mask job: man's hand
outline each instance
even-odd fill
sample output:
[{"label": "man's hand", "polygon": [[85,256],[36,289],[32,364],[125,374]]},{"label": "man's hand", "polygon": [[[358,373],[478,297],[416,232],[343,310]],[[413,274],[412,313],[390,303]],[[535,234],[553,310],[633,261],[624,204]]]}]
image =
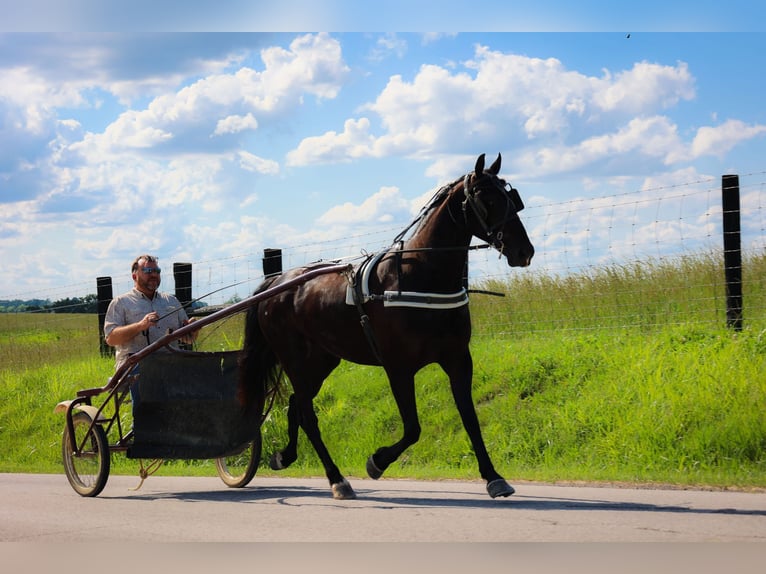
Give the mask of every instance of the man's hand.
[{"label": "man's hand", "polygon": [[154,311],[144,316],[144,318],[138,323],[141,331],[147,330],[159,321],[159,316],[157,312]]},{"label": "man's hand", "polygon": [[[192,344],[196,339],[199,333],[199,329],[192,331],[180,339],[181,342],[185,344]],[[195,317],[184,321],[184,326],[188,325],[196,321],[198,319]]]}]

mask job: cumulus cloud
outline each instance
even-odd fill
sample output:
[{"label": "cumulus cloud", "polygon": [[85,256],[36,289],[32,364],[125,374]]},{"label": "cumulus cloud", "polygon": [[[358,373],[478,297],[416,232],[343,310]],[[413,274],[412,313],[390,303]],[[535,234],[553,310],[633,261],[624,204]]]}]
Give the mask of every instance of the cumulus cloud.
[{"label": "cumulus cloud", "polygon": [[370,122],[366,117],[358,120],[349,119],[345,121],[343,131],[339,133],[331,131],[319,136],[312,136],[304,139],[299,143],[298,147],[287,154],[287,166],[302,166],[317,163],[327,163],[348,162],[358,158],[371,156],[375,138],[369,134]]},{"label": "cumulus cloud", "polygon": [[[363,106],[362,110],[376,115],[383,130],[376,134],[368,117],[347,120],[342,131],[331,131],[304,139],[289,155],[288,163],[292,165],[344,161],[348,158],[405,155],[417,157],[438,157],[460,140],[466,147],[475,142],[502,142],[505,146],[526,147],[527,157],[565,153],[564,165],[584,165],[586,161],[594,162],[607,153],[623,150],[651,151],[653,157],[660,153],[630,138],[651,133],[651,143],[658,143],[658,128],[670,138],[660,146],[667,158],[673,155],[668,148],[678,145],[674,128],[666,118],[657,118],[656,109],[664,109],[695,96],[694,80],[685,62],[672,66],[640,62],[630,69],[614,73],[605,70],[602,76],[589,76],[566,68],[559,59],[543,59],[492,50],[484,46],[477,46],[473,58],[456,70],[432,64],[424,64],[412,80],[406,80],[400,75],[393,75],[374,101]],[[637,118],[645,124],[630,124],[619,133],[609,133],[610,126]],[[585,160],[572,157],[585,152]],[[589,131],[594,134],[579,141]],[[533,153],[533,143],[541,148]]]},{"label": "cumulus cloud", "polygon": [[635,119],[615,132],[592,137],[571,146],[548,147],[529,152],[519,159],[519,163],[526,166],[526,173],[549,173],[579,170],[604,158],[610,158],[640,155],[655,158],[664,163],[668,163],[676,156],[682,153],[682,145],[675,126],[666,117],[656,117]]},{"label": "cumulus cloud", "polygon": [[410,207],[410,202],[403,198],[398,188],[394,187],[384,187],[358,205],[348,202],[334,207],[327,211],[318,218],[317,222],[321,225],[347,224],[352,223],[356,224],[373,223],[386,223],[394,220],[398,215],[405,214],[409,217]]},{"label": "cumulus cloud", "polygon": [[729,120],[718,126],[712,127],[701,127],[694,138],[691,147],[691,156],[696,157],[707,155],[723,156],[739,143],[766,133],[766,125],[748,125],[739,120]]},{"label": "cumulus cloud", "polygon": [[113,149],[122,150],[126,148],[142,149],[172,146],[175,151],[194,151],[210,148],[210,135],[215,135],[219,145],[231,148],[239,144],[239,140],[224,137],[255,129],[264,121],[275,118],[301,105],[306,94],[321,98],[334,98],[337,94],[349,69],[343,61],[339,43],[327,34],[300,36],[292,41],[288,49],[277,47],[264,48],[260,54],[264,67],[261,71],[244,65],[232,72],[211,74],[175,92],[163,93],[155,98],[143,109],[125,111],[100,134],[89,134],[93,146],[106,153]]},{"label": "cumulus cloud", "polygon": [[256,119],[249,111],[246,115],[230,115],[223,119],[219,120],[213,133],[215,136],[219,135],[235,133],[247,130],[252,130],[257,129],[258,123]]},{"label": "cumulus cloud", "polygon": [[279,165],[277,162],[259,157],[251,153],[244,151],[240,151],[238,154],[240,167],[246,171],[271,175],[276,175],[279,171]]}]

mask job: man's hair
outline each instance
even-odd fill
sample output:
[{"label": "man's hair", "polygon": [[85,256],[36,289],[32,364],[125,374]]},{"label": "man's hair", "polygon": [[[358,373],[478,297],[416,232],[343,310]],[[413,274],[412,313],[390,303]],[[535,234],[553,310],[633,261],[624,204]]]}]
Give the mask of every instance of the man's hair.
[{"label": "man's hair", "polygon": [[134,273],[138,270],[140,261],[145,259],[145,263],[157,263],[158,259],[154,256],[146,254],[140,255],[133,261],[131,268],[131,272]]}]

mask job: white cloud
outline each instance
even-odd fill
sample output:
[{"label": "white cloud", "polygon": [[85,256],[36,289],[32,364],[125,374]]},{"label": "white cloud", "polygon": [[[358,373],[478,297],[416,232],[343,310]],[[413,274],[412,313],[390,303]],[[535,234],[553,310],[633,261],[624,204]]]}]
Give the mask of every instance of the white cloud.
[{"label": "white cloud", "polygon": [[247,130],[254,130],[258,128],[258,123],[256,119],[250,112],[245,115],[230,115],[225,118],[218,121],[213,135],[217,136],[219,135],[236,133]]},{"label": "white cloud", "polygon": [[759,136],[766,132],[766,125],[748,125],[739,120],[729,120],[718,126],[699,128],[691,146],[691,156],[696,157],[704,155],[713,155],[722,157],[740,142]]},{"label": "white cloud", "polygon": [[655,106],[666,108],[673,106],[681,100],[692,100],[695,96],[694,79],[689,71],[687,63],[679,62],[677,66],[669,66],[644,62],[637,63],[629,70],[616,74],[613,79],[609,73],[596,83],[596,89],[592,95],[595,105],[606,111],[619,110],[623,112],[640,114]]},{"label": "white cloud", "polygon": [[247,171],[271,175],[276,175],[279,171],[279,164],[275,161],[262,158],[245,151],[238,152],[239,160],[239,164],[241,168]]},{"label": "white cloud", "polygon": [[402,197],[398,188],[394,187],[382,187],[381,189],[358,205],[348,202],[334,207],[327,211],[318,218],[317,223],[324,226],[339,224],[345,224],[386,223],[392,221],[397,215],[410,213],[410,203]]},{"label": "white cloud", "polygon": [[395,33],[388,33],[379,37],[369,56],[371,60],[377,61],[385,59],[388,55],[393,55],[398,58],[402,58],[405,54],[408,46],[406,41]]},{"label": "white cloud", "polygon": [[[342,132],[331,131],[304,139],[288,157],[291,165],[342,161],[346,158],[404,155],[435,158],[452,148],[456,140],[468,145],[475,141],[502,142],[503,146],[526,146],[533,141],[541,149],[526,148],[527,158],[535,153],[545,166],[581,166],[601,160],[608,153],[633,151],[671,160],[680,145],[673,123],[654,112],[694,97],[694,80],[685,63],[669,66],[641,62],[622,72],[595,77],[566,69],[560,60],[553,58],[543,59],[505,53],[478,46],[472,60],[464,62],[463,69],[458,71],[431,64],[424,64],[410,82],[399,75],[393,75],[374,101],[361,108],[377,114],[384,131],[374,134],[370,118],[347,119]],[[631,122],[617,134],[608,133],[616,121]],[[595,133],[582,141],[577,138],[589,132]],[[560,162],[558,154],[567,156]]]},{"label": "white cloud", "polygon": [[666,164],[684,152],[675,126],[666,117],[657,117],[634,119],[616,132],[592,137],[572,146],[564,146],[543,148],[526,153],[518,160],[517,167],[526,173],[537,174],[576,171],[606,158],[611,158],[641,155],[645,157],[656,158]]},{"label": "white cloud", "polygon": [[53,123],[55,119],[55,109],[62,107],[80,107],[86,102],[80,91],[88,85],[81,81],[59,83],[50,81],[36,73],[33,69],[26,67],[0,69],[0,102],[10,106],[13,111],[16,127],[35,134],[41,133],[49,128],[49,123]]},{"label": "white cloud", "polygon": [[369,134],[370,122],[366,117],[358,120],[349,119],[345,121],[343,132],[339,134],[333,131],[328,132],[320,136],[314,136],[305,138],[299,143],[298,147],[287,154],[287,166],[303,166],[315,163],[325,163],[346,162],[363,157],[372,155],[371,147],[374,143],[374,138]]},{"label": "white cloud", "polygon": [[[348,71],[343,61],[339,42],[326,34],[300,36],[291,42],[289,49],[270,47],[260,51],[265,68],[261,71],[244,66],[231,73],[217,73],[203,78],[175,92],[165,93],[153,99],[145,109],[125,111],[100,134],[88,134],[87,139],[102,153],[129,148],[144,149],[171,144],[179,150],[199,150],[209,146],[210,134],[218,136],[231,135],[257,128],[260,123],[254,115],[264,118],[278,116],[302,105],[306,93],[320,98],[332,98],[336,96]],[[226,139],[221,145],[233,145],[234,141]],[[83,150],[83,146],[75,144],[74,149]]]}]

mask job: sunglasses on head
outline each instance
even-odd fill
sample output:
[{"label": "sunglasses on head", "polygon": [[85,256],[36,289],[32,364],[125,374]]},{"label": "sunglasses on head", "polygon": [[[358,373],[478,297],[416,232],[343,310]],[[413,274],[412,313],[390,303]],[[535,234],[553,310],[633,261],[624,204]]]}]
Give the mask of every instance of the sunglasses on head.
[{"label": "sunglasses on head", "polygon": [[161,272],[161,268],[157,267],[142,267],[141,270],[144,274],[160,274]]}]

